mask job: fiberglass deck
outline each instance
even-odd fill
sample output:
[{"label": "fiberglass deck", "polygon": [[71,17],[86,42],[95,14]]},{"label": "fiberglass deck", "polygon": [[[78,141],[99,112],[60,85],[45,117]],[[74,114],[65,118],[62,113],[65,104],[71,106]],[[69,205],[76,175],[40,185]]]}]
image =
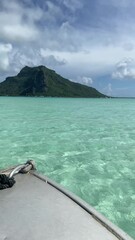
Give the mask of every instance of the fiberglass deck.
[{"label": "fiberglass deck", "polygon": [[[30,174],[22,175],[20,174],[15,177],[16,183],[12,188],[0,191],[0,240],[43,240],[41,239],[50,240],[116,240],[121,239],[130,240],[132,239],[116,227],[116,230],[118,230],[118,236],[112,233],[89,213],[82,207],[70,198],[56,188],[58,186],[53,186],[49,184],[39,177],[29,173]],[[121,237],[120,239],[119,234]]]}]

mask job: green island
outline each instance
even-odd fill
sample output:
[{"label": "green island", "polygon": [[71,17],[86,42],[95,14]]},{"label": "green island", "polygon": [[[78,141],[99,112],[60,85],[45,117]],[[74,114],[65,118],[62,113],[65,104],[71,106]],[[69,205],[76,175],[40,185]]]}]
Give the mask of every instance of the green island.
[{"label": "green island", "polygon": [[7,76],[6,80],[0,83],[0,96],[34,96],[55,97],[74,97],[95,98],[103,98],[107,97],[107,96],[101,93],[94,88],[88,86],[73,82],[67,79],[66,79],[59,75],[53,70],[47,68],[47,67],[43,66],[31,67],[25,66],[16,76],[8,77]]}]

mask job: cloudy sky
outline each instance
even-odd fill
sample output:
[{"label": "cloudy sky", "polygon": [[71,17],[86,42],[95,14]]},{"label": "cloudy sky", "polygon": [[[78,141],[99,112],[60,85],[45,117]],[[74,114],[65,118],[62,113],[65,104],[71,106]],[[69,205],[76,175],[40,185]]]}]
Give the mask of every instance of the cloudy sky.
[{"label": "cloudy sky", "polygon": [[0,81],[3,81],[8,76],[16,75],[23,66],[30,66],[45,65],[68,79],[88,85],[96,88],[102,92],[114,96],[131,96],[135,97],[135,1],[133,0],[56,0],[0,0]]}]

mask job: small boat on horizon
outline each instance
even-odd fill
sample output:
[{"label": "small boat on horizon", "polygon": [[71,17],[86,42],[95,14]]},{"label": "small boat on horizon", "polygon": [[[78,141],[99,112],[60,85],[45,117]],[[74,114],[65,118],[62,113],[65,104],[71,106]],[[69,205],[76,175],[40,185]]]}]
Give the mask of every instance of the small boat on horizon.
[{"label": "small boat on horizon", "polygon": [[36,171],[34,163],[30,160],[25,163],[5,170],[1,170],[0,173],[1,178],[0,183],[1,189],[3,189],[0,193],[0,240],[39,240],[43,239],[48,240],[121,240],[133,240],[133,239],[98,212],[92,207],[74,194],[66,190],[61,186],[48,178],[48,177],[41,175]]}]

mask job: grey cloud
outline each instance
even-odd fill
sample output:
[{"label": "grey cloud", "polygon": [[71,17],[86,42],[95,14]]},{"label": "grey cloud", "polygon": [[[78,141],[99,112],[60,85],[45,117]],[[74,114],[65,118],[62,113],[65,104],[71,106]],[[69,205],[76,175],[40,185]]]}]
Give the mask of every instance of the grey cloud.
[{"label": "grey cloud", "polygon": [[42,16],[42,12],[43,11],[38,8],[34,8],[32,9],[28,8],[24,8],[24,6],[14,1],[12,2],[7,2],[7,0],[4,0],[2,8],[1,6],[0,15],[0,40],[5,41],[17,42],[32,41],[36,40],[37,38],[40,34],[38,29],[36,26],[35,22],[39,20]]},{"label": "grey cloud", "polygon": [[68,9],[74,12],[79,9],[81,9],[83,5],[82,1],[78,0],[64,0],[63,3]]},{"label": "grey cloud", "polygon": [[56,56],[51,55],[44,58],[44,60],[46,65],[52,67],[64,65],[66,64],[66,60],[60,60],[55,57]]},{"label": "grey cloud", "polygon": [[53,54],[49,55],[44,54],[43,48],[39,50],[32,48],[27,49],[27,47],[24,47],[20,49],[16,48],[11,51],[9,57],[8,62],[9,60],[9,67],[7,70],[15,69],[13,70],[16,72],[17,72],[23,67],[26,65],[31,66],[45,65],[45,66],[53,68],[57,66],[61,66],[66,64],[66,60],[62,59],[57,56],[51,55]]},{"label": "grey cloud", "polygon": [[41,54],[41,55],[46,66],[51,67],[61,66],[66,64],[68,62],[64,59],[60,59],[58,56],[50,55],[46,55],[43,49],[40,50]]},{"label": "grey cloud", "polygon": [[63,12],[61,7],[60,7],[56,4],[51,1],[47,1],[45,2],[46,8],[44,10],[44,15],[42,20],[44,21],[45,26],[49,24],[56,24],[56,26],[58,22],[64,21],[65,17],[64,13]]},{"label": "grey cloud", "polygon": [[57,50],[61,52],[64,51],[72,52],[76,52],[81,50],[84,39],[84,38],[83,34],[79,34],[81,33],[71,25],[70,24],[68,21],[61,23],[60,27],[51,28],[47,28],[42,32],[42,36],[37,44],[44,48],[49,49],[53,51],[57,51]]},{"label": "grey cloud", "polygon": [[[45,1],[46,8],[42,10],[39,6],[35,6],[29,7],[24,5],[18,1],[10,1],[10,3],[6,0],[2,2],[2,6],[0,12],[0,41],[10,42],[17,44],[21,44],[25,42],[25,44],[33,42],[37,47],[40,46],[46,48],[63,50],[76,51],[76,49],[81,47],[81,43],[80,38],[82,38],[78,30],[75,29],[71,24],[73,17],[71,21],[71,16],[65,16],[63,9],[55,4],[51,1]],[[78,7],[80,2],[76,1]]]},{"label": "grey cloud", "polygon": [[123,0],[119,1],[117,0],[113,0],[105,1],[107,0],[102,0],[101,4],[108,5],[110,5],[119,8],[117,7],[121,7],[125,8],[131,5],[132,2],[133,4],[133,1],[131,0],[126,1],[128,0]]},{"label": "grey cloud", "polygon": [[12,72],[17,73],[18,73],[22,67],[26,66],[24,65],[33,66],[40,65],[42,63],[42,59],[39,52],[37,50],[33,50],[31,47],[31,49],[27,49],[27,47],[23,47],[25,48],[14,48],[10,54],[9,55],[9,62],[10,64],[8,69],[7,70],[7,76],[11,70]]}]

